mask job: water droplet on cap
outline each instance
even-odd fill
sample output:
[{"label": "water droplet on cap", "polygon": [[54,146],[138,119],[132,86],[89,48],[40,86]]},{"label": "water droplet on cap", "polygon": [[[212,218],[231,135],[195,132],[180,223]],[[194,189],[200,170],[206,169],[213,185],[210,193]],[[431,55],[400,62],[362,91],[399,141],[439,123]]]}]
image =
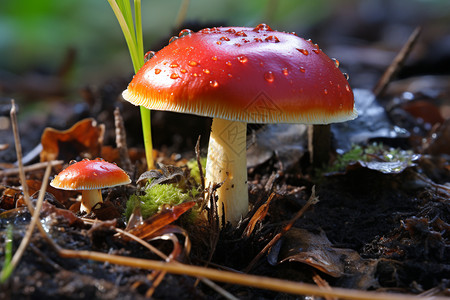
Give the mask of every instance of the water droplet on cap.
[{"label": "water droplet on cap", "polygon": [[223,36],[219,39],[222,41],[229,41],[231,40],[227,37]]},{"label": "water droplet on cap", "polygon": [[305,55],[308,55],[309,54],[308,50],[304,49],[302,49],[296,48],[299,52]]},{"label": "water droplet on cap", "polygon": [[155,52],[153,51],[147,51],[149,52],[145,53],[144,58],[144,63],[151,59],[153,56],[154,58]]},{"label": "water droplet on cap", "polygon": [[226,64],[226,65],[231,66],[232,65],[231,61],[227,61]]},{"label": "water droplet on cap", "polygon": [[237,36],[247,37],[247,34],[243,31],[239,31],[237,32],[236,33]]},{"label": "water droplet on cap", "polygon": [[273,31],[273,29],[272,29],[267,25],[263,23],[258,25],[252,30],[255,31]]},{"label": "water droplet on cap", "polygon": [[210,70],[208,69],[203,69],[203,72],[206,74],[210,74]]},{"label": "water droplet on cap", "polygon": [[336,67],[338,68],[340,63],[339,62],[336,58],[332,58],[333,61]]},{"label": "water droplet on cap", "polygon": [[299,68],[300,72],[305,73],[306,71],[304,67],[301,67]]},{"label": "water droplet on cap", "polygon": [[183,73],[187,73],[187,70],[185,69],[180,69],[180,72]]},{"label": "water droplet on cap", "polygon": [[214,61],[217,61],[218,57],[217,59],[217,56],[214,56],[210,58]]},{"label": "water droplet on cap", "polygon": [[175,68],[180,66],[177,64],[178,63],[173,62],[168,66],[171,68]]},{"label": "water droplet on cap", "polygon": [[161,69],[155,69],[155,74],[160,74],[161,73]]},{"label": "water droplet on cap", "polygon": [[210,80],[210,85],[215,88],[216,87],[220,86],[218,85],[220,84],[216,81],[218,80],[212,80],[211,82]]},{"label": "water droplet on cap", "polygon": [[193,67],[198,65],[199,64],[195,61],[189,61],[188,64]]},{"label": "water droplet on cap", "polygon": [[189,29],[184,29],[180,31],[179,36],[179,37],[183,37],[187,35],[189,35],[193,33],[193,31]]},{"label": "water droplet on cap", "polygon": [[173,42],[179,38],[175,36],[171,37],[169,40],[169,44]]},{"label": "water droplet on cap", "polygon": [[349,80],[349,75],[347,73],[343,73],[343,74],[347,81]]},{"label": "water droplet on cap", "polygon": [[170,76],[171,79],[175,79],[179,78],[179,75],[175,73],[172,73]]},{"label": "water droplet on cap", "polygon": [[243,56],[238,56],[237,58],[239,62],[244,63],[245,63],[249,60],[248,59],[247,57],[242,55]]},{"label": "water droplet on cap", "polygon": [[324,94],[327,95],[328,94],[328,90],[326,89],[324,89]]},{"label": "water droplet on cap", "polygon": [[216,43],[217,45],[221,45],[223,43],[221,41],[217,41]]},{"label": "water droplet on cap", "polygon": [[282,71],[282,72],[286,77],[289,73],[289,72],[287,68],[283,68]]},{"label": "water droplet on cap", "polygon": [[275,77],[273,73],[274,72],[269,71],[264,74],[264,78],[267,82],[271,83],[273,82]]}]

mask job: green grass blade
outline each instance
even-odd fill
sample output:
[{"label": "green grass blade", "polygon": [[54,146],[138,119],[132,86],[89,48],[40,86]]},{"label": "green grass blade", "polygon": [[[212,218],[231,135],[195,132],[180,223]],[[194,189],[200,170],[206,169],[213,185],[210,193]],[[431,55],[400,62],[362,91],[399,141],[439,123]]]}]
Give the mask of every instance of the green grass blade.
[{"label": "green grass blade", "polygon": [[13,226],[9,225],[7,228],[5,243],[5,258],[3,268],[1,272],[0,283],[4,283],[11,275],[13,270],[13,266],[11,263],[13,255],[12,256],[13,248]]},{"label": "green grass blade", "polygon": [[[134,14],[135,18],[134,22],[131,10],[131,5],[129,0],[108,0],[118,20],[128,46],[135,73],[143,66],[144,62],[143,37],[142,32],[141,0],[134,0]],[[142,106],[140,109],[143,132],[144,142],[148,169],[154,169],[153,151],[151,131],[151,119],[150,110]]]}]

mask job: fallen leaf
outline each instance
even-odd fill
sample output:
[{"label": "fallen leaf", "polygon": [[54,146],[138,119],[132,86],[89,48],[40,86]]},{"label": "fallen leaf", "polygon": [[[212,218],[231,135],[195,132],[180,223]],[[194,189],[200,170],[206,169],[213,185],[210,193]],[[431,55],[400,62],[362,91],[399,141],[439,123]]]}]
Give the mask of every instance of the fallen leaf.
[{"label": "fallen leaf", "polygon": [[278,253],[273,254],[278,254],[278,263],[295,262],[305,263],[316,269],[336,278],[345,276],[347,280],[351,280],[353,284],[361,288],[376,287],[378,283],[375,276],[377,260],[362,259],[357,252],[351,249],[347,249],[334,247],[328,239],[322,230],[318,235],[307,230],[298,228],[293,228],[285,234],[282,244]]},{"label": "fallen leaf", "polygon": [[41,162],[58,159],[66,161],[69,161],[79,156],[86,158],[97,158],[100,154],[105,128],[103,124],[98,124],[92,117],[78,122],[69,129],[61,131],[51,128],[46,128],[41,137],[41,142],[43,149],[40,155]]},{"label": "fallen leaf", "polygon": [[170,224],[179,218],[183,214],[195,205],[196,201],[190,201],[171,207],[167,208],[163,208],[161,212],[143,221],[144,222],[131,229],[127,231],[130,233],[142,239],[146,239],[152,237],[164,227]]}]

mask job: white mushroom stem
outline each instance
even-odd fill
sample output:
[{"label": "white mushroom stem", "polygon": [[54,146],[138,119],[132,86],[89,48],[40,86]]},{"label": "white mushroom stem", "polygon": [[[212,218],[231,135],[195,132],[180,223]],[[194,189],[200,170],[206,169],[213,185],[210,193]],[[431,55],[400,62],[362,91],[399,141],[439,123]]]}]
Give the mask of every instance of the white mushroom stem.
[{"label": "white mushroom stem", "polygon": [[82,212],[90,213],[92,209],[97,203],[103,203],[101,191],[100,189],[96,189],[94,190],[83,190],[82,193],[82,199],[80,209],[81,213]]},{"label": "white mushroom stem", "polygon": [[206,188],[211,184],[224,182],[222,186],[215,192],[218,197],[218,213],[221,220],[224,213],[225,215],[225,220],[235,224],[248,212],[248,198],[247,177],[246,154],[246,123],[214,118],[212,124],[211,133],[209,143],[206,167]]}]

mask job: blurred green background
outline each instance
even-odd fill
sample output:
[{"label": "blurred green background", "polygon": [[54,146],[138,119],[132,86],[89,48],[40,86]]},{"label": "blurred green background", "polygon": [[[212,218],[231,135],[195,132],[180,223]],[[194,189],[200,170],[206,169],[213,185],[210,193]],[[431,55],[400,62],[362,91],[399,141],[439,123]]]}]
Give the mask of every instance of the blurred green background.
[{"label": "blurred green background", "polygon": [[[67,49],[72,48],[76,50],[76,62],[74,71],[75,81],[83,84],[88,82],[99,83],[114,74],[128,73],[132,71],[125,42],[112,10],[106,0],[48,0],[44,1],[28,0],[19,1],[1,0],[0,8],[0,69],[20,74],[34,68],[50,71],[57,69],[63,59]],[[311,1],[273,1],[267,0],[235,1],[216,1],[194,0],[189,2],[185,20],[202,24],[224,24],[244,26],[253,26],[263,22],[268,22],[275,28],[291,31],[315,22],[332,11],[332,1],[319,0]],[[178,0],[164,1],[160,0],[152,1],[144,1],[142,3],[143,26],[145,49],[149,50],[163,38],[169,36],[175,25],[177,16],[183,1]]]},{"label": "blurred green background", "polygon": [[[43,1],[31,0],[0,0],[0,79],[36,71],[43,73],[57,73],[69,49],[74,50],[74,61],[69,73],[65,78],[66,88],[73,90],[88,84],[100,84],[114,76],[127,76],[133,72],[126,45],[117,21],[107,1],[103,0],[47,0]],[[357,43],[388,44],[389,50],[397,51],[416,25],[432,25],[439,28],[431,33],[433,39],[450,36],[445,31],[450,23],[450,0],[340,0],[220,0],[190,0],[184,21],[207,26],[221,25],[244,26],[254,26],[260,23],[266,23],[275,29],[283,31],[294,31],[306,38],[311,38],[322,47],[328,44]],[[183,0],[142,0],[144,44],[145,50],[158,50],[172,34]],[[0,96],[2,96],[2,85],[0,81]],[[4,92],[3,96],[10,96]]]}]

